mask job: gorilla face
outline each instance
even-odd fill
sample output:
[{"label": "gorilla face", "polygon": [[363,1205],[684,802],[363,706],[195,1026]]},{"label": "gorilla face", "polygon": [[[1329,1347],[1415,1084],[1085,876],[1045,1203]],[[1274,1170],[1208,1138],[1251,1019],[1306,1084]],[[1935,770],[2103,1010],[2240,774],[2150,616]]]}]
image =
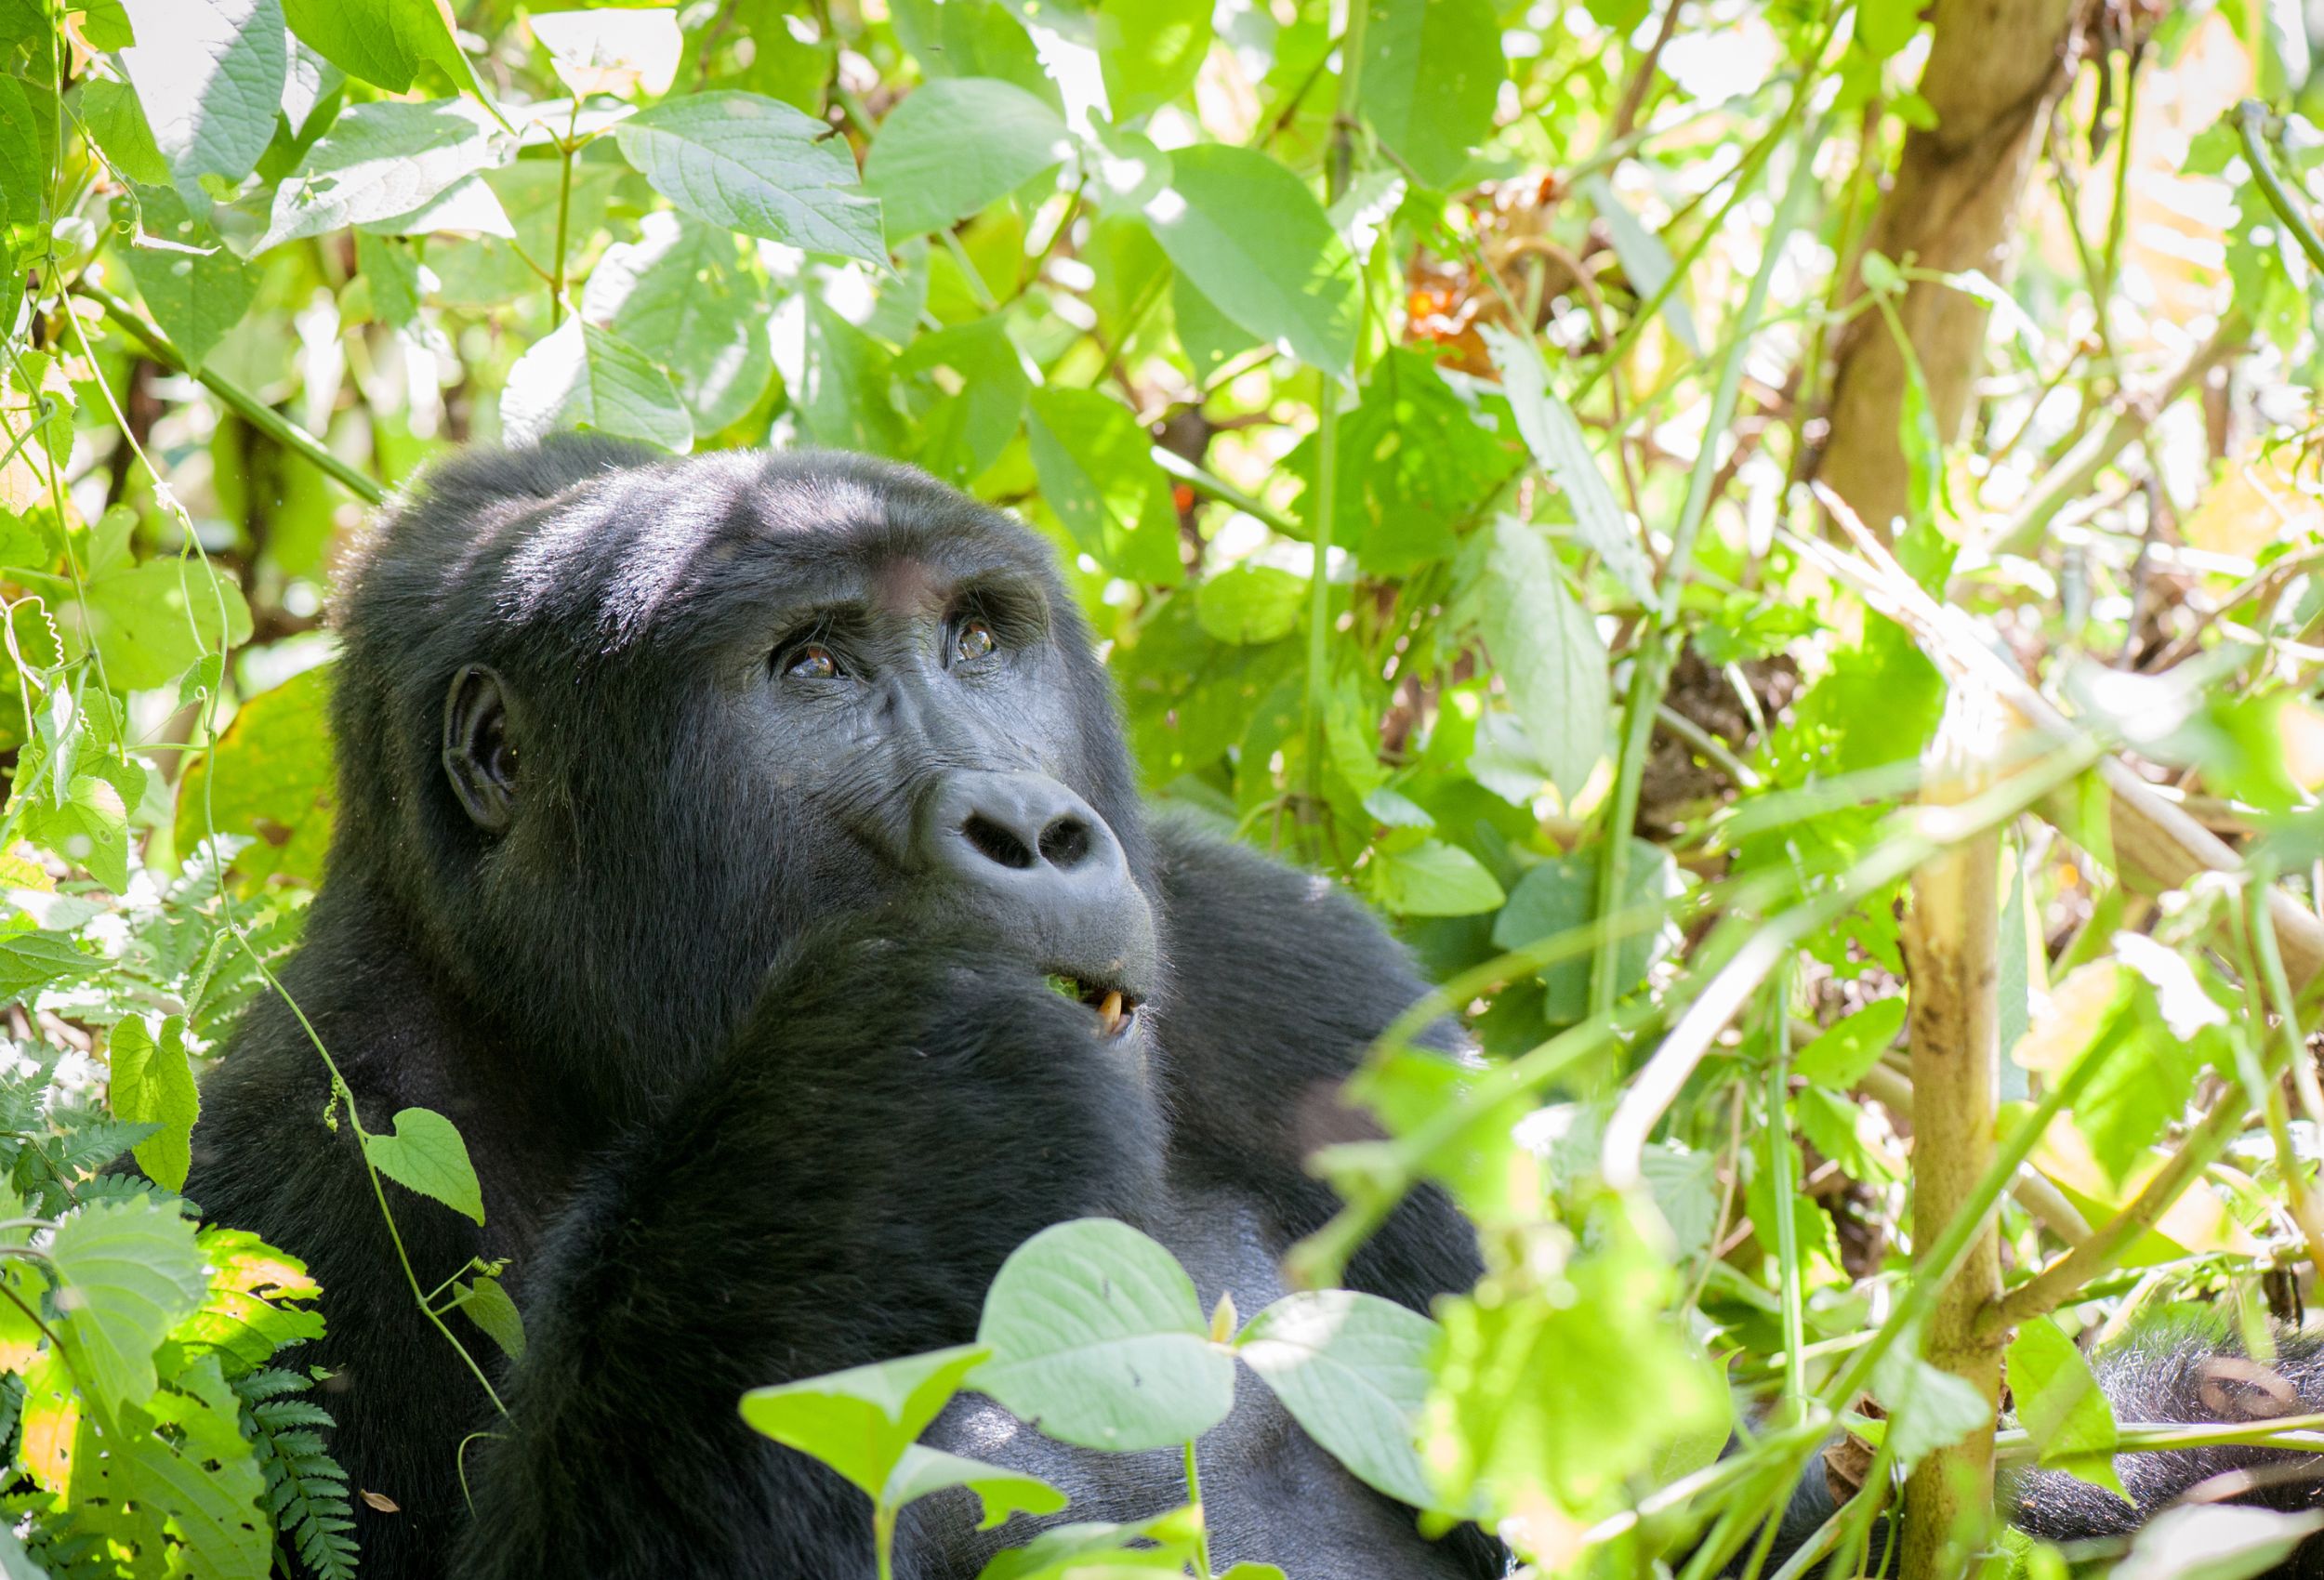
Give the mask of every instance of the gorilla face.
[{"label": "gorilla face", "polygon": [[[472,514],[441,556],[409,541],[459,508],[458,479],[438,477],[430,498],[449,506],[403,513],[350,588],[349,633],[408,632],[391,652],[350,641],[339,704],[350,764],[366,762],[365,734],[414,781],[388,805],[359,804],[355,773],[346,787],[357,817],[403,823],[411,886],[465,899],[438,928],[445,964],[476,997],[527,1025],[548,1020],[574,1040],[578,1073],[609,1072],[636,1097],[666,1084],[680,1050],[718,1047],[778,955],[824,920],[884,912],[969,939],[1006,941],[1089,1007],[1093,1035],[1135,1035],[1138,1006],[1159,989],[1155,890],[1109,688],[1045,546],[1011,521],[915,474],[852,457],[724,456],[604,474],[495,519],[480,539]],[[388,694],[389,676],[432,672],[434,696]]]}]

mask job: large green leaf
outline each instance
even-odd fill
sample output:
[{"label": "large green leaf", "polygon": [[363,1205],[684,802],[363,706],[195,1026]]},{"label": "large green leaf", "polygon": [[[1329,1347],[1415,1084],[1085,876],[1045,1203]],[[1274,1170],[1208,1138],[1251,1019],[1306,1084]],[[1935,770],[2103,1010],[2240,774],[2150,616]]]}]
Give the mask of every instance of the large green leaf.
[{"label": "large green leaf", "polygon": [[1352,378],[1360,295],[1354,259],[1308,185],[1273,158],[1240,147],[1205,144],[1173,152],[1171,184],[1144,205],[1151,230],[1178,270],[1217,309],[1245,329],[1341,380]]},{"label": "large green leaf", "polygon": [[1108,1219],[1080,1219],[1051,1227],[1010,1256],[987,1295],[978,1337],[992,1352],[968,1382],[1052,1438],[1083,1447],[1127,1452],[1190,1442],[1225,1417],[1233,1403],[1234,1363],[1211,1339],[1193,1283],[1166,1248],[1127,1225]]},{"label": "large green leaf", "polygon": [[1393,1302],[1354,1291],[1336,1289],[1296,1292],[1271,1304],[1248,1323],[1235,1344],[1238,1357],[1269,1385],[1308,1434],[1369,1486],[1408,1504],[1426,1508],[1437,1502],[1417,1453],[1420,1413],[1430,1390],[1432,1357],[1443,1336],[1435,1323]]},{"label": "large green leaf", "polygon": [[199,1096],[183,1041],[184,1018],[173,1015],[163,1021],[158,1037],[139,1016],[118,1021],[108,1039],[109,1098],[115,1115],[131,1123],[159,1125],[162,1128],[136,1145],[133,1155],[147,1176],[168,1190],[182,1191],[191,1165],[191,1135],[200,1114]]},{"label": "large green leaf", "polygon": [[877,1500],[884,1508],[895,1509],[931,1494],[960,1487],[975,1494],[981,1508],[978,1529],[993,1530],[1019,1512],[1041,1516],[1064,1509],[1067,1496],[1049,1483],[1031,1475],[914,1443],[907,1445]]},{"label": "large green leaf", "polygon": [[133,88],[128,84],[96,77],[82,84],[80,104],[83,122],[103,153],[120,176],[132,182],[149,187],[167,185],[173,178],[170,165],[159,150]]},{"label": "large green leaf", "polygon": [[207,225],[194,217],[177,192],[167,188],[144,188],[139,191],[141,228],[163,246],[139,245],[127,249],[126,263],[149,312],[183,355],[189,367],[197,370],[227,333],[240,321],[257,296],[261,274],[225,248]]},{"label": "large green leaf", "polygon": [[106,683],[120,691],[146,690],[174,683],[205,652],[218,653],[250,639],[252,617],[238,582],[203,560],[189,558],[155,560],[106,572],[86,580],[84,598],[59,610],[59,625],[84,645],[92,641],[102,658]]},{"label": "large green leaf", "polygon": [[0,1003],[13,1002],[56,981],[75,982],[89,979],[102,969],[106,962],[78,947],[68,936],[47,931],[16,931],[0,934]]},{"label": "large green leaf", "polygon": [[916,1440],[958,1389],[965,1376],[989,1352],[980,1346],[960,1346],[750,1390],[739,1404],[744,1420],[762,1434],[824,1462],[874,1499],[881,1497]]},{"label": "large green leaf", "polygon": [[217,745],[189,767],[177,799],[176,838],[180,852],[190,852],[212,831],[252,840],[232,863],[243,881],[253,886],[277,875],[312,887],[320,881],[332,827],[337,781],[332,770],[327,709],[333,666],[322,664],[245,701]]},{"label": "large green leaf", "polygon": [[1658,609],[1660,602],[1640,538],[1611,493],[1572,411],[1550,388],[1549,372],[1534,341],[1488,325],[1482,332],[1499,372],[1518,428],[1536,461],[1565,494],[1582,541],[1595,552],[1632,596],[1649,610]]},{"label": "large green leaf", "polygon": [[352,106],[340,115],[301,165],[277,190],[268,230],[253,250],[261,252],[284,243],[356,224],[392,219],[421,209],[456,182],[500,162],[508,144],[484,112],[467,100],[450,99],[421,103],[384,100]]},{"label": "large green leaf", "polygon": [[1907,1002],[1902,996],[1878,1000],[1829,1027],[1796,1053],[1792,1060],[1792,1073],[1807,1080],[1836,1090],[1847,1089],[1864,1077],[1902,1031],[1907,1012]]},{"label": "large green leaf", "polygon": [[654,359],[667,372],[698,432],[714,432],[743,417],[763,394],[773,370],[766,328],[767,309],[759,283],[745,268],[734,233],[680,214],[654,213],[642,218],[640,240],[609,247],[591,273],[581,310],[588,321],[603,325],[633,347],[651,348]]},{"label": "large green leaf", "polygon": [[801,427],[816,443],[895,457],[909,454],[912,438],[896,402],[895,357],[885,346],[817,298],[807,301],[802,375],[793,398]]},{"label": "large green leaf", "polygon": [[510,371],[501,402],[503,428],[512,444],[532,444],[560,427],[576,427],[646,441],[678,453],[691,448],[694,428],[678,391],[661,368],[631,343],[576,316],[535,344]]},{"label": "large green leaf", "polygon": [[899,377],[926,374],[937,388],[936,399],[918,416],[923,437],[915,461],[939,478],[964,487],[996,461],[1018,431],[1033,385],[1024,358],[1010,336],[1005,313],[995,313],[962,325],[920,336],[896,359],[894,369]]},{"label": "large green leaf", "polygon": [[1213,39],[1210,0],[1102,0],[1097,11],[1096,36],[1103,78],[1113,120],[1117,125],[1129,124],[1180,96],[1193,86]]},{"label": "large green leaf", "polygon": [[878,262],[885,257],[878,204],[859,190],[856,170],[843,139],[833,138],[826,125],[782,101],[738,91],[714,91],[671,99],[621,123],[615,132],[622,152],[657,190],[680,207],[713,225],[823,253]]},{"label": "large green leaf", "polygon": [[1506,74],[1499,21],[1489,0],[1368,0],[1362,77],[1364,114],[1380,137],[1422,178],[1441,188],[1454,182],[1467,164],[1469,150],[1490,131],[1499,87]]},{"label": "large green leaf", "polygon": [[456,24],[446,0],[283,0],[284,18],[301,41],[346,72],[400,95],[411,88],[422,62],[432,61],[443,69],[456,86],[472,83],[472,70],[457,46]]},{"label": "large green leaf", "polygon": [[1245,561],[1206,576],[1196,586],[1197,617],[1203,630],[1220,641],[1239,645],[1270,642],[1282,639],[1297,627],[1305,610],[1311,584],[1309,578],[1272,565]]},{"label": "large green leaf", "polygon": [[59,1287],[58,1303],[75,1381],[103,1413],[114,1416],[125,1405],[142,1405],[153,1395],[157,1383],[152,1354],[176,1323],[197,1310],[208,1284],[208,1271],[195,1243],[195,1225],[169,1205],[147,1196],[93,1203],[66,1215],[55,1231],[49,1253]]},{"label": "large green leaf", "polygon": [[[1556,937],[1577,941],[1578,929],[1587,928],[1598,916],[1598,890],[1604,847],[1600,844],[1536,863],[1517,881],[1495,923],[1492,937],[1495,946],[1508,951]],[[1667,850],[1633,838],[1624,868],[1624,889],[1618,910],[1655,913],[1648,924],[1624,931],[1616,952],[1617,990],[1625,994],[1643,982],[1661,952],[1660,907],[1667,903],[1667,889],[1672,879],[1672,863]],[[1579,953],[1550,963],[1541,969],[1545,1016],[1551,1025],[1571,1025],[1588,1013],[1591,959],[1588,942],[1580,942]]]},{"label": "large green leaf", "polygon": [[1098,391],[1052,387],[1033,392],[1027,435],[1043,497],[1083,549],[1109,572],[1137,581],[1173,585],[1182,577],[1177,540],[1177,517],[1166,477],[1152,461],[1152,440],[1129,409]]},{"label": "large green leaf", "polygon": [[1045,71],[1026,30],[998,0],[891,0],[889,10],[897,35],[927,78],[952,77],[993,78],[1013,83],[1056,109],[1062,103],[1057,85]]},{"label": "large green leaf", "polygon": [[2027,1323],[2007,1348],[2007,1378],[2019,1423],[2027,1430],[2042,1467],[2059,1469],[2129,1500],[2112,1459],[2119,1434],[2111,1405],[2075,1342],[2053,1323],[2042,1317]]},{"label": "large green leaf", "polygon": [[928,83],[904,99],[882,124],[865,165],[864,180],[881,202],[890,237],[897,240],[944,227],[973,215],[1070,155],[1073,144],[1063,121],[1048,104],[1010,82],[947,76]]},{"label": "large green leaf", "polygon": [[1364,873],[1367,889],[1380,906],[1398,915],[1415,916],[1459,916],[1494,910],[1504,902],[1504,893],[1498,880],[1472,854],[1458,846],[1431,839],[1407,849],[1378,848]]},{"label": "large green leaf", "polygon": [[198,179],[212,175],[235,182],[252,173],[272,137],[287,72],[288,49],[280,0],[124,0],[138,41],[120,55],[156,144],[177,186],[191,202],[205,203]]},{"label": "large green leaf", "polygon": [[1481,586],[1481,629],[1509,699],[1540,765],[1570,805],[1604,753],[1606,723],[1611,712],[1607,654],[1588,613],[1575,599],[1539,531],[1527,523],[1505,517],[1495,521],[1487,540]]},{"label": "large green leaf", "polygon": [[12,76],[0,76],[0,211],[21,220],[39,217],[46,202],[49,162],[45,153],[34,106],[22,83]]},{"label": "large green leaf", "polygon": [[372,1132],[364,1138],[364,1152],[377,1171],[405,1187],[458,1211],[481,1225],[485,1221],[481,1189],[461,1134],[450,1120],[430,1109],[404,1108],[394,1116],[390,1132]]}]

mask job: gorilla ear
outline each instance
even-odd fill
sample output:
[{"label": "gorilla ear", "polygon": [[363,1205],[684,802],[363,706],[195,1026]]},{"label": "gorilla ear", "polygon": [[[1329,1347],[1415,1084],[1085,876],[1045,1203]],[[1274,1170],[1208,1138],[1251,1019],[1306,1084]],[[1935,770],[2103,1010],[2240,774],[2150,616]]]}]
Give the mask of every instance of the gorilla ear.
[{"label": "gorilla ear", "polygon": [[442,757],[452,790],[473,823],[489,834],[504,833],[511,822],[515,797],[516,750],[508,737],[508,718],[500,678],[487,666],[469,665],[456,673],[448,691],[443,722]]}]

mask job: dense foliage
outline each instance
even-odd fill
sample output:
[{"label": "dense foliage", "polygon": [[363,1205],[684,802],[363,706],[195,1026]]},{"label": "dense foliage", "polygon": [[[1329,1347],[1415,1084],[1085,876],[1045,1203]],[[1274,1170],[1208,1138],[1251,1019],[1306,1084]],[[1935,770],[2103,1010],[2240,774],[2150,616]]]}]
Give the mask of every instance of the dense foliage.
[{"label": "dense foliage", "polygon": [[[583,427],[683,449],[815,443],[897,456],[1018,512],[1056,541],[1115,669],[1151,793],[1342,877],[1398,921],[1487,1055],[1474,1069],[1384,1041],[1358,1084],[1388,1134],[1322,1160],[1351,1205],[1301,1267],[1317,1286],[1415,1180],[1443,1182],[1485,1231],[1486,1279],[1428,1323],[1327,1292],[1207,1318],[1157,1248],[1109,1225],[1069,1225],[1025,1250],[1055,1280],[1141,1269],[1153,1302],[1112,1313],[1124,1353],[1184,1379],[1163,1419],[1045,1362],[1044,1305],[997,1284],[982,1347],[751,1396],[754,1425],[840,1465],[886,1522],[912,1495],[966,1481],[1000,1514],[1057,1494],[910,1445],[963,1379],[1077,1442],[1192,1443],[1231,1396],[1230,1348],[1365,1479],[1444,1515],[1485,1518],[1543,1573],[1709,1573],[1747,1544],[1837,1421],[1855,1433],[1830,1473],[1850,1502],[1812,1550],[1863,1555],[1875,1513],[1916,1465],[1988,1487],[1996,1461],[2034,1459],[2108,1486],[2116,1460],[2201,1431],[2115,1420],[2082,1359],[2089,1340],[2163,1319],[2240,1332],[2262,1357],[2324,1252],[2324,1100],[2305,1039],[2324,956],[2324,715],[2315,703],[2324,533],[2307,402],[2324,268],[2307,182],[2323,154],[2296,6],[1916,0],[813,0],[560,10],[487,0],[0,0],[0,744],[10,763],[0,948],[0,1415],[8,1426],[4,1574],[352,1574],[348,1487],[299,1348],[322,1330],[299,1264],[183,1204],[201,1070],[301,924],[332,820],[323,605],[334,546],[434,454]],[[459,1135],[434,1113],[359,1113],[344,1091],[316,1126],[354,1126],[384,1214],[482,1210]],[[2190,1508],[2152,1531],[2139,1573],[2249,1573],[2324,1519]],[[1196,1521],[1178,1516],[1004,1556],[995,1574],[1208,1571]],[[1916,1520],[1969,1512],[1901,1560],[1906,1574],[2056,1563],[1960,1500],[1915,1496]],[[416,1299],[522,1351],[516,1309],[482,1266]],[[2038,93],[1981,129],[1961,51],[2032,69]],[[1736,1418],[1722,1373],[1763,1402],[1740,1453],[1712,1464]],[[1962,36],[1988,10],[2040,46]],[[1986,160],[1979,203],[1932,198]],[[2302,1418],[2243,1438],[2324,1445]],[[2017,1424],[1986,1437],[2005,1376]]]}]

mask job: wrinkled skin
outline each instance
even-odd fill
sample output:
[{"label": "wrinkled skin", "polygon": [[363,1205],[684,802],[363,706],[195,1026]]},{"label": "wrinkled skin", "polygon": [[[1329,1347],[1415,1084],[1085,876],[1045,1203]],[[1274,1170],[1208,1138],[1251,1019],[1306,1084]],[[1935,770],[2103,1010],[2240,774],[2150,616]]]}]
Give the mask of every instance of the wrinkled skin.
[{"label": "wrinkled skin", "polygon": [[[1301,1162],[1315,1145],[1363,1132],[1334,1094],[1366,1044],[1423,991],[1400,948],[1331,885],[1142,812],[1107,680],[1044,546],[1010,521],[905,469],[840,455],[720,455],[657,464],[606,443],[456,459],[390,515],[343,579],[335,722],[341,770],[339,821],[325,885],[284,984],[339,1061],[367,1126],[424,1104],[461,1126],[484,1187],[485,1227],[389,1185],[414,1273],[429,1288],[476,1257],[507,1257],[531,1343],[512,1368],[462,1316],[447,1320],[509,1406],[503,1423],[460,1357],[416,1310],[345,1128],[325,1130],[326,1074],[285,1004],[257,1005],[208,1086],[189,1195],[306,1257],[324,1284],[337,1453],[396,1513],[358,1506],[368,1575],[766,1575],[849,1580],[873,1570],[865,1501],[825,1469],[749,1432],[734,1408],[745,1389],[967,1340],[1000,1259],[1047,1224],[1103,1213],[1146,1227],[1185,1260],[1207,1305],[1226,1291],[1248,1312],[1280,1294],[1279,1255],[1334,1206]],[[1347,1477],[1247,1377],[1235,1415],[1202,1443],[1215,1559],[1275,1560],[1302,1577],[1494,1575],[1502,1554],[1473,1530],[1426,1541],[1410,1514]],[[1131,1518],[1180,1501],[1178,1456],[1089,1455],[1048,1442],[971,1397],[939,1420],[930,1441],[1035,1470],[1072,1494],[1071,1518]],[[1351,1283],[1415,1307],[1475,1277],[1473,1237],[1433,1193],[1408,1203],[1356,1262]],[[899,1575],[966,1576],[1031,1527],[978,1534],[965,1496],[916,1508],[900,1535]]]}]

